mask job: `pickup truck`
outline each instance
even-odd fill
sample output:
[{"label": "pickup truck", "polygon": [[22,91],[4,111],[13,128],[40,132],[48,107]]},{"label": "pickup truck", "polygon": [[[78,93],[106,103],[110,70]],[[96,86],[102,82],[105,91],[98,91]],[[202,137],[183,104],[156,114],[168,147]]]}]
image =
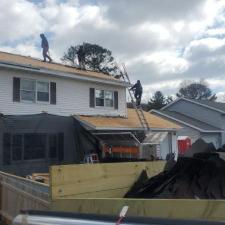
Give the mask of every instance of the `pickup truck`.
[{"label": "pickup truck", "polygon": [[225,222],[200,221],[192,220],[182,220],[172,219],[150,218],[142,218],[138,217],[134,218],[135,217],[124,218],[122,222],[117,224],[118,218],[114,216],[105,216],[81,214],[70,213],[54,212],[29,211],[26,211],[16,217],[13,221],[12,225],[47,225],[51,224],[58,225],[111,225],[119,224],[134,225],[179,225],[183,224],[186,225],[225,225]]}]

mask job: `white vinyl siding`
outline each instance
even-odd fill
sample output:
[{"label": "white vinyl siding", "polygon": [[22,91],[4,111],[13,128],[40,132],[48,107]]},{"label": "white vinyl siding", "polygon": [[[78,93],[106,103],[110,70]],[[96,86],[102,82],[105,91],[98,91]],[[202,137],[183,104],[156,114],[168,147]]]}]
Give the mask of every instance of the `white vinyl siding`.
[{"label": "white vinyl siding", "polygon": [[[75,114],[82,115],[95,115],[118,116],[127,116],[126,101],[126,88],[114,85],[106,84],[101,84],[93,82],[82,81],[73,79],[66,78],[62,78],[54,77],[50,75],[39,75],[24,73],[20,71],[12,70],[9,71],[5,70],[0,70],[0,113],[7,114],[17,115],[26,114],[35,114],[40,113],[44,111],[50,114],[70,116]],[[31,79],[46,82],[56,82],[57,105],[47,104],[44,102],[37,102],[37,104],[31,104],[28,102],[13,102],[13,77],[16,77],[26,79]],[[94,88],[98,90],[112,91],[110,90],[118,91],[118,110],[111,107],[100,107],[90,108],[90,95],[89,97],[90,88]]]}]

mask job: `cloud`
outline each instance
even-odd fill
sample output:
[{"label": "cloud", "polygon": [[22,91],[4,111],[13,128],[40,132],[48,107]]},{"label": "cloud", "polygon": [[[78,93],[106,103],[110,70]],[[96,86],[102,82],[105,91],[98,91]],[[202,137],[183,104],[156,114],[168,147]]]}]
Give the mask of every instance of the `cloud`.
[{"label": "cloud", "polygon": [[181,81],[185,79],[194,79],[205,78],[214,90],[222,92],[221,85],[225,80],[225,14],[225,0],[164,0],[163,2],[154,0],[123,0],[119,1],[111,0],[43,0],[34,1],[20,0],[1,0],[0,29],[0,49],[16,53],[41,57],[39,33],[45,33],[49,40],[51,54],[55,61],[59,61],[68,47],[86,42],[95,43],[110,49],[118,62],[125,62],[132,81],[140,79],[144,85],[144,94],[145,98],[158,89],[168,94],[175,93]]}]

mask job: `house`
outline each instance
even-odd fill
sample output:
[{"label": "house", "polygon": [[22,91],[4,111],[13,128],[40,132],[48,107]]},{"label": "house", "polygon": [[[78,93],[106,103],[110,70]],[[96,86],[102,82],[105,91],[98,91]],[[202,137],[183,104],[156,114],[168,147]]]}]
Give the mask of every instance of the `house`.
[{"label": "house", "polygon": [[[99,150],[98,144],[111,146],[112,137],[116,138],[117,149],[126,144],[131,147],[140,144],[143,138],[143,128],[140,123],[134,109],[127,109],[126,104],[126,89],[129,84],[112,76],[107,74],[84,70],[69,66],[56,63],[48,63],[29,57],[2,52],[0,52],[0,128],[1,132],[0,137],[0,155],[5,156],[0,158],[0,167],[9,170],[17,167],[24,171],[28,171],[35,163],[35,172],[47,170],[48,166],[52,163],[60,163],[83,162],[78,153],[73,152],[83,148],[86,141],[89,145],[87,153]],[[176,133],[179,126],[160,117],[145,113],[151,129],[154,131],[167,131],[170,135],[171,139],[176,136]],[[58,152],[58,156],[53,160],[49,155],[56,148]],[[27,154],[31,154],[34,147],[36,152],[42,151],[42,155],[38,153],[28,157]],[[82,136],[75,135],[74,132],[80,132]],[[83,129],[79,127],[78,123],[82,125]]]},{"label": "house", "polygon": [[195,100],[183,98],[179,98],[159,110],[150,110],[153,114],[169,120],[178,124],[182,127],[177,134],[179,136],[189,136],[193,144],[198,138],[202,138],[204,140],[209,143],[211,142],[218,148],[225,144],[225,103],[215,102],[207,100]]}]

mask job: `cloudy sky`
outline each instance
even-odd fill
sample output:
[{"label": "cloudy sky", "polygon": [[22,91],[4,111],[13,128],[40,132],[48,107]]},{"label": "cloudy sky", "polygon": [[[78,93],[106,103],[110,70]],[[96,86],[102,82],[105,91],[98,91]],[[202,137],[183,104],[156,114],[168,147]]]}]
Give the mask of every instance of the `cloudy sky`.
[{"label": "cloudy sky", "polygon": [[167,95],[175,94],[182,80],[194,80],[203,78],[208,82],[211,89],[218,94],[220,100],[225,101],[225,0],[110,0],[1,0],[0,29],[0,51],[6,51],[41,58],[40,40],[39,33],[45,33],[50,43],[50,51],[55,61],[59,61],[63,54],[70,45],[76,45],[84,42],[95,43],[110,49],[118,62],[123,62],[127,65],[127,69],[132,81],[140,79],[144,87],[144,97],[146,101],[155,91],[160,90]]}]

